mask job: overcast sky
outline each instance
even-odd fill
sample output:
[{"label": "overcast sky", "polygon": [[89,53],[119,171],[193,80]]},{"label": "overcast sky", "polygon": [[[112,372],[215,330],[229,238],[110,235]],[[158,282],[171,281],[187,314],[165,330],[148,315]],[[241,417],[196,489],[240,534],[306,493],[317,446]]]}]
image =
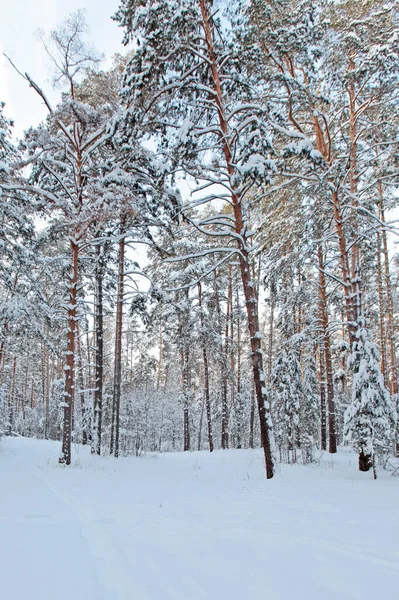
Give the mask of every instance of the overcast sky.
[{"label": "overcast sky", "polygon": [[71,13],[80,8],[87,9],[87,21],[90,28],[90,40],[99,52],[105,53],[108,59],[103,66],[109,64],[111,56],[117,52],[123,52],[122,40],[123,32],[110,17],[118,7],[120,0],[4,0],[1,12],[0,29],[0,101],[6,102],[6,114],[15,120],[15,131],[18,136],[31,125],[35,125],[46,116],[46,110],[36,93],[12,68],[3,56],[3,52],[7,53],[22,72],[27,72],[54,102],[59,92],[53,91],[51,83],[51,64],[36,35],[38,29],[50,30]]}]

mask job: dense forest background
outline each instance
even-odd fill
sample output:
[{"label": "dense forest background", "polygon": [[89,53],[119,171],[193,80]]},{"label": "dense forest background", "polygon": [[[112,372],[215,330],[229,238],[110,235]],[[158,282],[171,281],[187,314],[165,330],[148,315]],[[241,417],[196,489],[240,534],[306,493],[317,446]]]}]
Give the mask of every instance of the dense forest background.
[{"label": "dense forest background", "polygon": [[62,441],[61,463],[71,463],[72,442],[91,445],[93,453],[121,455],[177,450],[263,447],[267,477],[272,478],[277,460],[311,462],[324,450],[335,453],[339,444],[351,443],[359,454],[359,470],[374,470],[398,450],[398,262],[396,253],[399,159],[398,79],[399,55],[398,5],[394,1],[221,0],[123,0],[114,19],[120,24],[125,46],[109,71],[101,71],[100,57],[87,41],[83,11],[74,14],[43,39],[61,95],[59,104],[52,107],[41,84],[23,72],[23,65],[12,65],[48,106],[48,118],[16,144],[4,104],[0,114],[0,432]]}]

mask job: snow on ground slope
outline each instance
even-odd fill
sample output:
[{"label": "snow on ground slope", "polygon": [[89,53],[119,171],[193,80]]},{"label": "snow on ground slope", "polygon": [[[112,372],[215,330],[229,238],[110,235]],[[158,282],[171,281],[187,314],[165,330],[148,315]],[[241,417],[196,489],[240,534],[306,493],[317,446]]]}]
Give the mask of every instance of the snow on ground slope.
[{"label": "snow on ground slope", "polygon": [[0,598],[10,600],[249,600],[263,598],[270,600],[391,600],[399,597],[399,478],[381,472],[378,481],[356,471],[356,456],[349,451],[341,451],[333,460],[327,455],[315,466],[282,466],[273,481],[265,481],[261,451],[221,451],[214,453],[183,453],[120,459],[91,457],[85,449],[75,449],[74,465],[68,468],[57,466],[59,443],[3,438],[0,442]]}]

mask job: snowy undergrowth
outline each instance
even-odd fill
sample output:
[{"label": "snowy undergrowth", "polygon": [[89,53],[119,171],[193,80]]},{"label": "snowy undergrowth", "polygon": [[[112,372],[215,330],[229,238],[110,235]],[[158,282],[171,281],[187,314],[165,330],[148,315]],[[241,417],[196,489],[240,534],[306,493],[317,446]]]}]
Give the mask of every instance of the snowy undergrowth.
[{"label": "snowy undergrowth", "polygon": [[396,597],[399,584],[399,525],[398,521],[399,479],[380,470],[378,480],[356,470],[356,454],[343,449],[336,456],[322,455],[318,463],[307,467],[282,465],[273,481],[265,481],[261,451],[220,451],[213,453],[177,453],[120,459],[92,457],[84,448],[75,448],[74,465],[68,468],[58,466],[59,443],[3,438],[0,444],[0,577],[1,597],[10,600],[221,600],[250,600],[264,596],[271,600],[364,600]]}]

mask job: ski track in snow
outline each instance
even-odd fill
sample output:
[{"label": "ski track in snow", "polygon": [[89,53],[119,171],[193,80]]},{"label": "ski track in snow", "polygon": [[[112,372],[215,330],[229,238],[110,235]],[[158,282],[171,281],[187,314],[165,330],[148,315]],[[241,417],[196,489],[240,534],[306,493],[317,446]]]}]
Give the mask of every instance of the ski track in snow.
[{"label": "ski track in snow", "polygon": [[379,480],[356,471],[356,456],[348,450],[342,450],[333,458],[325,454],[319,464],[307,467],[282,465],[273,481],[265,481],[261,451],[219,451],[211,454],[192,452],[118,459],[90,456],[88,449],[74,448],[74,465],[64,468],[57,464],[59,443],[4,437],[0,442],[0,597],[6,600],[194,600],[254,600],[264,596],[271,600],[366,600],[398,598],[399,583],[399,479],[379,470]]}]

